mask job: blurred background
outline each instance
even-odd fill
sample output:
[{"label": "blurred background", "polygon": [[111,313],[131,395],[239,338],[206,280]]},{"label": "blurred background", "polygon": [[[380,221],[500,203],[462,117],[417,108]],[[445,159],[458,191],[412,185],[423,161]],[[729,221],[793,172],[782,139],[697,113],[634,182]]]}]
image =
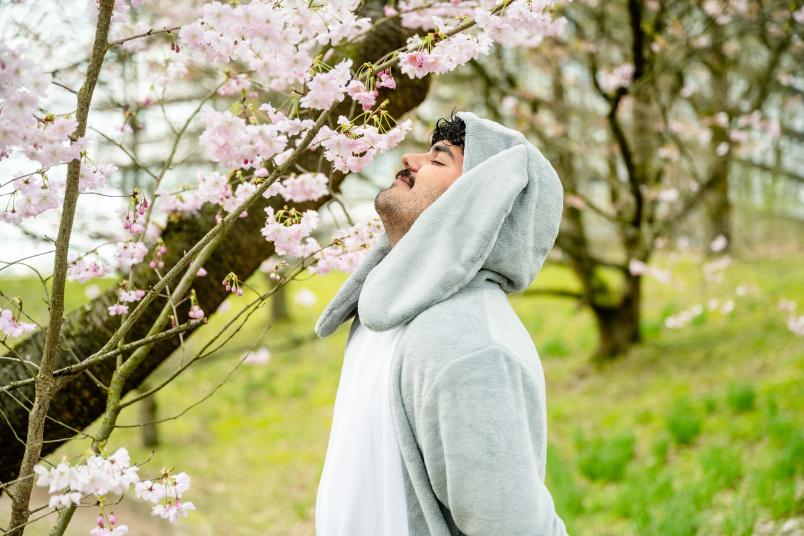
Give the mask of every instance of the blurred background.
[{"label": "blurred background", "polygon": [[[546,377],[549,435],[547,485],[572,535],[804,534],[804,117],[803,10],[800,1],[576,1],[559,10],[568,20],[566,35],[530,50],[496,48],[491,54],[431,82],[425,102],[408,114],[415,127],[402,146],[345,180],[339,196],[355,223],[374,217],[373,196],[390,185],[404,151],[426,149],[435,120],[456,110],[469,110],[523,132],[551,161],[566,188],[564,219],[554,252],[530,289],[509,298],[539,350]],[[146,475],[166,466],[191,474],[195,512],[174,526],[150,517],[148,505],[128,497],[116,510],[135,534],[313,535],[315,496],[325,454],[348,325],[323,341],[312,333],[316,318],[347,276],[336,273],[293,281],[247,321],[226,347],[188,370],[165,390],[123,411],[113,442],[127,447]],[[165,121],[182,122],[209,87],[210,74],[199,71],[174,84],[169,73],[175,57],[153,43],[116,51],[99,86],[90,122],[97,129],[91,154],[122,169],[109,191],[128,192],[151,181],[141,167],[160,163],[171,136]],[[58,15],[45,3],[0,3],[0,35],[11,44],[23,44],[68,86],[80,85],[82,68],[71,66],[72,58],[82,55],[93,29],[82,1]],[[114,202],[81,196],[74,245],[85,250],[116,239]],[[0,223],[4,261],[49,250],[58,220],[52,213],[19,227]],[[160,383],[246,306],[249,298],[232,296],[140,389]],[[26,312],[40,323],[48,318],[39,280],[26,267],[0,271],[0,308],[10,296],[21,296]],[[200,169],[213,169],[196,144],[203,125],[196,122],[180,146],[166,180],[178,188]],[[146,3],[140,20],[118,30],[124,35],[159,24],[180,24],[192,18],[198,2]],[[67,309],[77,309],[117,283],[112,277],[68,286]],[[94,511],[79,509],[69,534],[85,534],[94,524]],[[345,223],[339,210],[322,210],[322,238]],[[258,292],[269,289],[270,258],[246,283]],[[84,451],[89,444],[74,440],[49,457],[54,460]],[[12,176],[27,162],[1,161],[0,176]],[[221,94],[211,101],[218,110],[229,106],[235,97]],[[31,267],[49,272],[49,256],[31,260]],[[56,109],[67,96],[54,86],[51,103]],[[30,534],[47,534],[46,525],[33,525]],[[4,520],[10,505],[0,498],[0,515]],[[164,100],[160,107],[143,104],[148,98]]]}]

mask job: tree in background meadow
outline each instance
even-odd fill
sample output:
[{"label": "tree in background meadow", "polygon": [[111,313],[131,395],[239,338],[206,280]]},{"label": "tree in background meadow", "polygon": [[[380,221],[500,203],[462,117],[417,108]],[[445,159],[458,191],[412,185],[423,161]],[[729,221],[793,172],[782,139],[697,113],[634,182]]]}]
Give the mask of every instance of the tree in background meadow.
[{"label": "tree in background meadow", "polygon": [[[643,277],[653,277],[665,284],[672,283],[672,273],[649,265],[654,252],[673,245],[685,220],[698,209],[706,215],[705,248],[710,258],[701,260],[713,278],[731,263],[729,251],[732,241],[729,184],[736,167],[768,171],[802,183],[792,150],[785,161],[781,149],[802,139],[794,123],[802,110],[801,90],[794,85],[797,60],[801,55],[804,12],[785,1],[755,3],[742,0],[694,2],[581,0],[562,6],[560,12],[569,21],[565,33],[548,38],[538,53],[500,49],[471,63],[457,85],[477,87],[485,102],[485,113],[532,136],[552,162],[563,182],[566,194],[564,216],[553,257],[547,262],[569,267],[576,276],[579,288],[533,289],[526,292],[568,297],[592,309],[599,334],[595,357],[603,361],[621,356],[642,339]],[[669,327],[683,325],[695,316],[694,310],[666,319]],[[456,94],[446,90],[447,99]]]}]

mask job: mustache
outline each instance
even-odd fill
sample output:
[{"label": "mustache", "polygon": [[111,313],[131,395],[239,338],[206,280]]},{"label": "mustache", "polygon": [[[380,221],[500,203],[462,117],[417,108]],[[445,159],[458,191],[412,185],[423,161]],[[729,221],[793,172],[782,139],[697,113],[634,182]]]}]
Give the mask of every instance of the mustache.
[{"label": "mustache", "polygon": [[412,187],[415,179],[410,169],[405,168],[396,173],[395,179],[401,179],[408,183]]}]

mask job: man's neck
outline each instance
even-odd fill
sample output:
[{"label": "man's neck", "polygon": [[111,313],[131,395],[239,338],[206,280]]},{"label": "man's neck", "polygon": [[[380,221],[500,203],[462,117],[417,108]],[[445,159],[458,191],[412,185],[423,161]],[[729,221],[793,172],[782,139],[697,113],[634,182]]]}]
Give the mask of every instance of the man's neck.
[{"label": "man's neck", "polygon": [[388,232],[387,230],[386,232],[390,245],[391,249],[392,248],[399,242],[404,235],[404,233]]},{"label": "man's neck", "polygon": [[391,247],[392,248],[400,241],[407,231],[407,229],[401,230],[399,225],[388,225],[383,220],[383,226]]}]

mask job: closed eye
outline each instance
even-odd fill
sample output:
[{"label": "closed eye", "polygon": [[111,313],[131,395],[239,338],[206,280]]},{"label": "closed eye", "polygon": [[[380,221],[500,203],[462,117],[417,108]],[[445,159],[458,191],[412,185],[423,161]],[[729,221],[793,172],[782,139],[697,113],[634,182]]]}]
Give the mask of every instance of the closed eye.
[{"label": "closed eye", "polygon": [[431,162],[440,166],[444,166],[444,164],[440,162],[439,162],[436,160],[431,160]]}]

